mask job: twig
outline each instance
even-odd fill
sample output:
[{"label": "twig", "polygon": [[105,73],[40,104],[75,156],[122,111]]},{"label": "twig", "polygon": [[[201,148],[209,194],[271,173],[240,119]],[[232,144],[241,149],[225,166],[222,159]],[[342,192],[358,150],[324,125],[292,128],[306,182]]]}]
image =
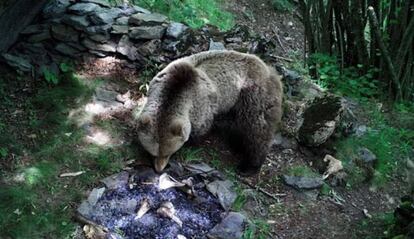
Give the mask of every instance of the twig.
[{"label": "twig", "polygon": [[58,176],[61,177],[75,177],[80,175],[86,172],[84,171],[79,171],[77,172],[63,173]]},{"label": "twig", "polygon": [[294,62],[294,60],[292,59],[279,56],[271,54],[270,55],[270,56],[277,59],[282,60],[289,62]]},{"label": "twig", "polygon": [[287,51],[283,44],[282,43],[280,38],[276,30],[274,28],[273,31],[279,44],[284,52],[286,53]]},{"label": "twig", "polygon": [[109,229],[90,220],[77,213],[78,214],[75,214],[74,218],[79,222],[84,224],[88,224],[100,229],[104,232],[109,232]]},{"label": "twig", "polygon": [[250,187],[250,188],[254,189],[271,198],[275,200],[279,203],[280,201],[281,200],[277,197],[283,197],[287,195],[283,193],[275,193],[277,194],[270,193],[262,188],[261,187],[252,185],[252,184],[245,179],[241,177],[238,175],[236,175],[237,179],[241,181],[244,184]]}]

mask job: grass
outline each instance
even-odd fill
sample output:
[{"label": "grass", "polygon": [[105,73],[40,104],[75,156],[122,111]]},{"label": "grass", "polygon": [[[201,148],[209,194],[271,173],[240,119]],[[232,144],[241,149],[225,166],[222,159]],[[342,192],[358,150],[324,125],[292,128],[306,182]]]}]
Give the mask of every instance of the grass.
[{"label": "grass", "polygon": [[[133,0],[130,2],[141,7],[146,8],[154,12],[162,13],[170,18],[171,20],[184,23],[193,28],[200,28],[208,24],[213,25],[224,31],[231,29],[234,25],[234,18],[232,14],[222,9],[221,4],[221,0],[210,0],[208,1],[200,0]],[[118,4],[122,4],[123,0],[106,0],[114,5]]]},{"label": "grass", "polygon": [[242,237],[244,239],[262,239],[269,238],[270,230],[269,224],[265,221],[260,219],[256,219],[249,222],[249,224]]},{"label": "grass", "polygon": [[[366,180],[367,170],[360,161],[358,157],[358,149],[365,147],[374,153],[378,160],[375,164],[373,177],[370,179],[373,185],[381,187],[386,185],[386,183],[396,170],[405,165],[405,160],[409,157],[410,151],[413,146],[414,138],[414,129],[401,128],[398,121],[391,122],[387,120],[382,112],[371,103],[366,103],[365,107],[371,120],[369,124],[371,130],[361,137],[352,136],[342,140],[337,143],[337,157],[343,162],[350,179],[349,183],[351,186],[360,184]],[[406,113],[399,112],[400,115]]]},{"label": "grass", "polygon": [[[14,77],[0,79],[0,98],[6,98],[9,103],[0,107],[7,107],[12,112],[20,109],[23,115],[22,120],[6,118],[7,114],[0,115],[0,148],[1,152],[0,161],[4,168],[0,172],[0,176],[7,182],[0,187],[0,225],[1,237],[9,238],[72,238],[76,225],[71,218],[76,207],[84,197],[84,193],[90,189],[98,179],[119,171],[123,165],[123,159],[128,158],[132,155],[132,149],[126,146],[118,147],[103,147],[87,144],[83,141],[85,134],[75,123],[68,119],[69,112],[87,101],[93,90],[83,84],[69,73],[60,78],[57,85],[46,82],[41,83],[35,92],[22,99],[23,105],[17,100],[8,97],[25,82],[16,81]],[[86,171],[82,175],[71,178],[58,178],[62,172]],[[98,122],[99,126],[114,134],[120,130],[105,122]],[[31,139],[27,135],[34,135]]]},{"label": "grass", "polygon": [[320,175],[318,174],[311,169],[311,168],[307,166],[300,165],[298,166],[294,166],[288,169],[286,173],[287,175],[292,176],[313,177]]}]

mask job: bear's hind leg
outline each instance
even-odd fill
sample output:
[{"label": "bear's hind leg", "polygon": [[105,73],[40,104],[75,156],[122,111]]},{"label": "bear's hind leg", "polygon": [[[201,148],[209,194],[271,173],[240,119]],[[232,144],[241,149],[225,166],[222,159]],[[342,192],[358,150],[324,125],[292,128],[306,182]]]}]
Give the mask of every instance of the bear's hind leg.
[{"label": "bear's hind leg", "polygon": [[241,139],[240,152],[242,155],[242,159],[239,166],[239,169],[242,175],[248,176],[259,172],[261,167],[265,160],[269,150],[269,146],[275,129],[274,128],[273,124],[266,119],[266,108],[265,101],[263,98],[263,93],[258,88],[252,89],[242,90],[239,100],[234,109],[236,113],[235,123],[236,123]]}]

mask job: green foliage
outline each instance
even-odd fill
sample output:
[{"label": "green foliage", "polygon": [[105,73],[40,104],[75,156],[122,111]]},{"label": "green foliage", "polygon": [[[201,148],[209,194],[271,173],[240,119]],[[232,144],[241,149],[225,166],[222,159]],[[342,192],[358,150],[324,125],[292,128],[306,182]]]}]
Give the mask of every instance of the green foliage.
[{"label": "green foliage", "polygon": [[247,201],[247,198],[245,194],[244,193],[243,188],[239,185],[241,184],[236,184],[235,190],[237,194],[237,196],[232,206],[232,209],[235,211],[240,211],[244,206]]},{"label": "green foliage", "polygon": [[42,66],[41,69],[42,74],[46,81],[49,83],[56,85],[58,84],[59,80],[58,76],[52,71],[46,67]]},{"label": "green foliage", "polygon": [[287,11],[291,12],[293,10],[294,6],[290,0],[271,0],[272,5],[276,10],[281,11]]},{"label": "green foliage", "polygon": [[178,159],[179,158],[187,162],[199,161],[203,159],[202,158],[201,155],[203,154],[205,150],[202,148],[184,147],[177,152]]},{"label": "green foliage", "polygon": [[346,68],[341,72],[340,66],[338,64],[335,56],[331,56],[317,53],[312,55],[310,58],[310,63],[316,67],[319,76],[319,80],[329,88],[332,89],[338,93],[348,96],[361,99],[364,98],[374,98],[379,96],[379,83],[374,78],[374,74],[379,71],[376,69],[369,69],[366,74],[358,69],[363,68],[363,65],[357,65],[357,67],[350,67]]},{"label": "green foliage", "polygon": [[172,20],[185,23],[194,28],[199,28],[207,24],[211,24],[216,26],[222,30],[229,30],[234,24],[233,16],[229,13],[221,9],[218,1],[214,0],[207,1],[203,0],[170,0],[168,1],[164,0],[135,0],[134,3],[138,5],[149,9],[156,12],[159,12],[166,15]]},{"label": "green foliage", "polygon": [[265,221],[258,219],[257,219],[250,222],[242,237],[244,239],[263,239],[268,238],[269,232],[270,231],[269,224]]},{"label": "green foliage", "polygon": [[291,168],[288,169],[286,173],[287,174],[291,176],[296,176],[311,177],[319,175],[310,168],[311,167],[306,166],[298,165],[300,166],[295,166]]},{"label": "green foliage", "polygon": [[[381,213],[379,214],[372,215],[372,218],[367,218],[362,220],[360,224],[358,229],[353,236],[353,238],[376,239],[383,239],[390,238],[397,239],[397,238],[401,239],[405,239],[407,237],[393,237],[392,234],[393,228],[395,224],[395,218],[393,213]],[[378,228],[380,230],[375,230]]]},{"label": "green foliage", "polygon": [[377,158],[377,162],[375,164],[375,171],[372,180],[373,185],[378,186],[384,186],[388,179],[397,168],[405,164],[405,159],[409,156],[412,145],[414,141],[414,131],[397,127],[390,123],[384,116],[379,109],[368,103],[365,106],[366,112],[368,112],[371,120],[370,125],[373,128],[361,137],[351,136],[337,143],[338,152],[337,153],[338,158],[344,163],[345,168],[349,175],[351,186],[356,185],[366,180],[366,169],[358,163],[358,149],[362,147],[367,148],[375,154]]}]

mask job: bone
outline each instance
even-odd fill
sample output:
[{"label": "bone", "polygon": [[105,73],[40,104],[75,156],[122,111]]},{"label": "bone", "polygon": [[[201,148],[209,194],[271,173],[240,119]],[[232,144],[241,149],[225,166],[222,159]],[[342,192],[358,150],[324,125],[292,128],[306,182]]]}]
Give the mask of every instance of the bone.
[{"label": "bone", "polygon": [[330,155],[327,154],[323,160],[325,162],[329,162],[327,169],[323,175],[323,178],[324,180],[328,178],[330,175],[335,174],[343,169],[343,166],[341,161],[335,158]]},{"label": "bone", "polygon": [[139,219],[145,215],[150,209],[150,206],[149,201],[146,197],[141,203],[140,209],[139,209],[135,218],[135,220]]},{"label": "bone", "polygon": [[165,217],[169,218],[175,222],[176,222],[181,228],[183,223],[182,222],[175,214],[175,209],[172,203],[170,202],[165,202],[161,204],[160,208],[158,208],[157,213],[162,216]]},{"label": "bone", "polygon": [[169,175],[165,173],[159,177],[158,189],[163,190],[174,187],[182,187],[186,185],[183,183],[181,183],[176,180]]}]

